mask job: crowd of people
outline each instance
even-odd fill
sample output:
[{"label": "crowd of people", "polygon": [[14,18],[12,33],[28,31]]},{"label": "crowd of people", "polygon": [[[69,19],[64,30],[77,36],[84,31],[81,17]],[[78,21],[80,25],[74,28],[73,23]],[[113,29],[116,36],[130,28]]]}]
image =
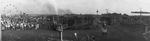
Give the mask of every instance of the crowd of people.
[{"label": "crowd of people", "polygon": [[2,30],[25,30],[29,29],[36,30],[39,28],[39,24],[30,22],[25,21],[27,20],[21,21],[9,18],[3,17],[2,18],[1,24]]}]

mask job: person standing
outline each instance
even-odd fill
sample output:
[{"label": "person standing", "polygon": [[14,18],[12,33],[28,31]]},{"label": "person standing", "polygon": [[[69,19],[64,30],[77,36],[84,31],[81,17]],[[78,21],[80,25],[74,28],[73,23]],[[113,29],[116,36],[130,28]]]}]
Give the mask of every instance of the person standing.
[{"label": "person standing", "polygon": [[20,25],[21,29],[24,29],[24,23],[21,23]]},{"label": "person standing", "polygon": [[105,21],[102,25],[102,30],[101,28],[102,32],[102,35],[105,37],[107,37],[107,28],[106,27],[107,25]]},{"label": "person standing", "polygon": [[78,36],[76,32],[75,31],[74,35],[76,39],[77,40],[78,40]]},{"label": "person standing", "polygon": [[106,37],[107,37],[107,29],[103,28],[102,29],[102,35]]},{"label": "person standing", "polygon": [[36,26],[35,30],[37,30],[39,28],[39,24],[36,24]]}]

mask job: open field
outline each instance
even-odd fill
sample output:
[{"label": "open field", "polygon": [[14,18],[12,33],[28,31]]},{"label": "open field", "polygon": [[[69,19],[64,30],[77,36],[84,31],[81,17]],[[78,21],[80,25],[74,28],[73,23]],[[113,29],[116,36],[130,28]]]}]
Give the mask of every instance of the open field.
[{"label": "open field", "polygon": [[[108,26],[108,37],[105,37],[101,35],[101,30],[99,29],[83,30],[65,30],[63,34],[64,39],[67,40],[82,41],[93,41],[89,39],[88,40],[87,35],[92,36],[92,35],[94,36],[94,40],[97,41],[146,41],[143,37],[142,33],[144,33],[144,27],[143,25],[123,24],[119,23],[121,24],[117,24],[110,26]],[[54,41],[58,40],[59,34],[57,31],[48,30],[39,29],[37,30],[33,30],[35,31],[31,30],[13,31],[9,30],[5,31],[2,31],[2,40],[5,41]],[[79,34],[78,35],[79,39],[77,40],[74,35],[75,32]],[[125,26],[127,25],[132,25],[130,26]]]}]

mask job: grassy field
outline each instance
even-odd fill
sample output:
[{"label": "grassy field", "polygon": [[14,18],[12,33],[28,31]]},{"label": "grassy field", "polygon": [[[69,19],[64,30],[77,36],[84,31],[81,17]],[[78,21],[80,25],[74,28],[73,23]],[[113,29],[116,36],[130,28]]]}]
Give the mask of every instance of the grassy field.
[{"label": "grassy field", "polygon": [[[101,35],[101,30],[99,29],[83,30],[64,30],[63,36],[65,40],[70,40],[79,41],[93,41],[93,40],[89,40],[91,39],[87,38],[87,35],[91,36],[95,36],[94,37],[94,41],[146,41],[143,37],[142,33],[144,33],[144,27],[143,25],[131,24],[125,24],[119,23],[121,24],[117,24],[109,26],[108,27],[108,37],[105,37]],[[4,31],[2,31],[2,40],[5,41],[55,41],[59,40],[59,32],[50,30],[37,29],[39,30],[30,30],[14,31],[10,30]],[[78,40],[75,38],[74,34],[75,32],[78,33]],[[131,26],[126,26],[126,25],[130,25]]]}]

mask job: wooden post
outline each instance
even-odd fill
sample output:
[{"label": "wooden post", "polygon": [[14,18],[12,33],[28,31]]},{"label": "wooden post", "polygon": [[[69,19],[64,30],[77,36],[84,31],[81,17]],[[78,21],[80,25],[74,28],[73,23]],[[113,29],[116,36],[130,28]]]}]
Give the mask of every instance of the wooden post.
[{"label": "wooden post", "polygon": [[149,32],[148,31],[148,26],[149,28],[148,24],[145,28],[145,33]]},{"label": "wooden post", "polygon": [[63,41],[63,29],[62,25],[58,27],[59,37],[60,41]]},{"label": "wooden post", "polygon": [[60,34],[61,32],[61,41],[63,41],[63,32],[61,30]]},{"label": "wooden post", "polygon": [[60,31],[61,37],[61,41],[63,41],[63,27],[61,25],[61,33]]}]

